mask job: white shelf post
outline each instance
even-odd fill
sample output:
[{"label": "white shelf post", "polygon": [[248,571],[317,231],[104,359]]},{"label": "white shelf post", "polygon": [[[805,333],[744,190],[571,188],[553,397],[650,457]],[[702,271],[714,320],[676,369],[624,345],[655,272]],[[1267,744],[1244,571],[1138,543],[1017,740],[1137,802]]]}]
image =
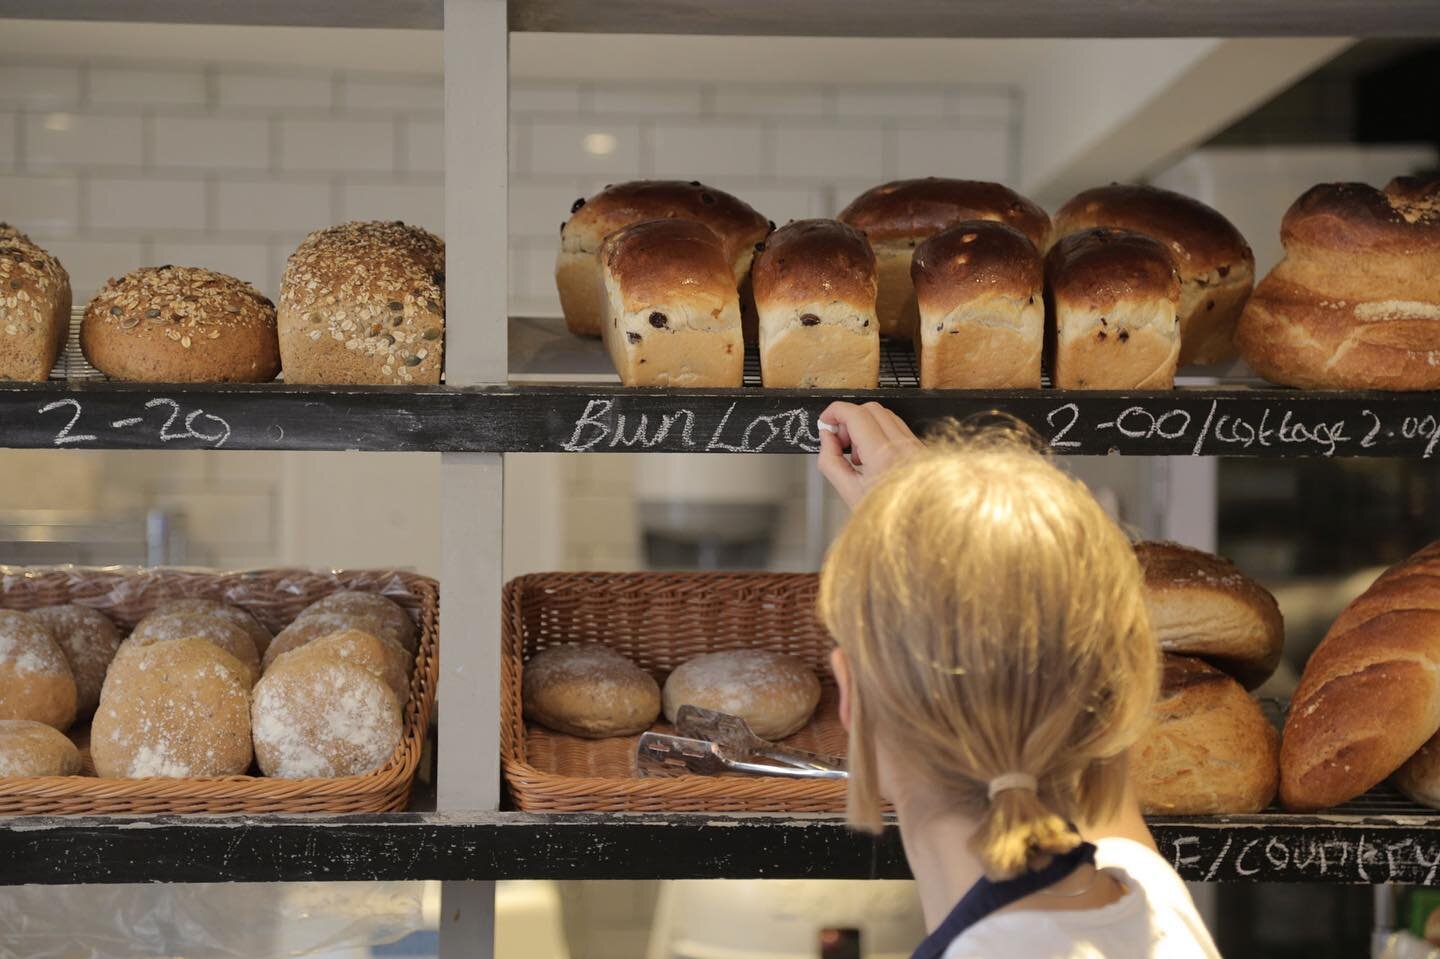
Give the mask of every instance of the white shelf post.
[{"label": "white shelf post", "polygon": [[[503,384],[507,377],[508,18],[506,0],[444,0],[445,166],[445,230],[447,249],[447,311],[446,374],[449,385]],[[442,518],[440,704],[438,807],[443,812],[495,810],[499,802],[499,678],[504,462],[501,454],[442,454],[441,474]],[[494,883],[452,882],[443,885],[440,930],[440,959],[486,959],[494,955]]]}]

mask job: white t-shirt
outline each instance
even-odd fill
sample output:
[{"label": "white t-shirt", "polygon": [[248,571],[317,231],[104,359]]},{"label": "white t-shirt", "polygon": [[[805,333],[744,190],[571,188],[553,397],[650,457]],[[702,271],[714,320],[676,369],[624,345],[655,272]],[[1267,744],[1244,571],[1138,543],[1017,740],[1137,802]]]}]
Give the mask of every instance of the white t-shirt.
[{"label": "white t-shirt", "polygon": [[1022,910],[996,914],[977,922],[951,943],[942,959],[1186,959],[1221,959],[1182,880],[1164,860],[1152,850],[1131,840],[1113,837],[1096,840],[1096,866],[1114,876],[1126,889],[1120,900],[1098,909],[1062,911]]}]

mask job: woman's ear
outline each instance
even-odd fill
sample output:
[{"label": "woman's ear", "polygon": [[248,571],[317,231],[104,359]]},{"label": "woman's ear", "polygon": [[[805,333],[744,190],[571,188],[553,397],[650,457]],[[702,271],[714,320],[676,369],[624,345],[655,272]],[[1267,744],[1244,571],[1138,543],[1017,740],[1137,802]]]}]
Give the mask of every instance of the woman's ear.
[{"label": "woman's ear", "polygon": [[841,648],[837,647],[832,652],[830,658],[832,670],[835,676],[839,695],[839,719],[848,733],[851,725],[851,695],[850,670],[847,658]]}]

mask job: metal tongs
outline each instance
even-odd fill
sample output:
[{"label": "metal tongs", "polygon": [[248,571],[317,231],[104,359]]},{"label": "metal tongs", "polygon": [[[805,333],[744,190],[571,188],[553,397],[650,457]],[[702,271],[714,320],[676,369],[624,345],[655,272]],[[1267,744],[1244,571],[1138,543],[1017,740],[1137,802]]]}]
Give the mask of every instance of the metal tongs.
[{"label": "metal tongs", "polygon": [[637,748],[637,769],[640,776],[670,776],[682,774],[716,775],[729,772],[813,779],[846,779],[848,775],[843,759],[780,745],[757,737],[742,717],[684,704],[678,711],[675,724],[677,735],[648,732],[641,735]]}]

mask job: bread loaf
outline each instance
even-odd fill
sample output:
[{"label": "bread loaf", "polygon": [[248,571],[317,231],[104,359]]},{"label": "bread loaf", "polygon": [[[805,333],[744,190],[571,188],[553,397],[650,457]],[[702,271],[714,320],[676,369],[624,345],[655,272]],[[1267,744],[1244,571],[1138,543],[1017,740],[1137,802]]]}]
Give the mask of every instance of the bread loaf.
[{"label": "bread loaf", "polygon": [[1245,359],[1256,372],[1272,382],[1309,389],[1433,390],[1440,387],[1440,176],[1426,181],[1400,177],[1382,191],[1360,183],[1322,184],[1306,192],[1288,209],[1280,229],[1286,255],[1258,285],[1239,321],[1236,338]]},{"label": "bread loaf", "polygon": [[1254,813],[1266,808],[1275,796],[1278,779],[1279,734],[1258,705],[1233,678],[1193,657],[1166,655],[1161,695],[1152,712],[1152,723],[1131,752],[1131,770],[1143,812],[1187,815]]},{"label": "bread loaf", "polygon": [[250,636],[258,653],[263,655],[273,638],[269,630],[245,609],[215,600],[200,598],[183,598],[166,602],[152,610],[151,615],[162,615],[172,613],[185,613],[205,615],[226,620],[241,628]]},{"label": "bread loaf", "polygon": [[383,677],[362,662],[339,655],[339,648],[318,650],[300,649],[279,658],[254,688],[252,719],[256,760],[264,775],[281,778],[339,777],[365,774],[385,764],[400,743],[404,729],[400,704]]},{"label": "bread loaf", "polygon": [[989,220],[1011,226],[1026,236],[1039,249],[1044,249],[1051,226],[1048,215],[1040,207],[999,183],[931,177],[889,182],[864,192],[841,211],[837,218],[865,233],[876,255],[878,282],[877,312],[881,335],[911,338],[919,320],[911,274],[912,255],[920,242],[945,228],[965,220]]},{"label": "bread loaf", "polygon": [[68,336],[72,295],[68,273],[54,257],[31,241],[28,236],[6,223],[0,223],[0,380],[43,381],[49,377]]},{"label": "bread loaf", "polygon": [[1172,542],[1141,542],[1134,547],[1145,574],[1145,600],[1152,628],[1164,652],[1200,657],[1239,680],[1248,689],[1254,689],[1270,678],[1281,658],[1284,641],[1283,617],[1273,596],[1265,588],[1239,571],[1230,560]]},{"label": "bread loaf", "polygon": [[280,350],[287,383],[327,384],[438,385],[443,367],[445,316],[445,250],[443,241],[424,229],[395,221],[345,222],[310,234],[288,259],[282,280],[278,317]]},{"label": "bread loaf", "polygon": [[1336,805],[1363,793],[1392,774],[1440,730],[1440,607],[1432,578],[1440,574],[1440,564],[1431,547],[1391,569],[1343,612],[1307,661],[1287,714],[1281,753],[1281,799],[1290,809],[1311,810]]},{"label": "bread loaf", "polygon": [[915,342],[919,361],[919,382],[922,389],[1036,388],[1040,387],[1045,324],[1042,258],[1029,238],[1015,229],[998,222],[967,220],[934,234],[916,247],[910,270],[919,313],[919,335]]},{"label": "bread loaf", "polygon": [[142,649],[152,645],[184,639],[198,639],[212,644],[230,654],[240,663],[248,683],[252,686],[260,674],[260,657],[247,631],[227,620],[202,613],[176,612],[152,612],[140,621],[118,649],[115,658],[118,661],[132,657]]},{"label": "bread loaf", "polygon": [[409,698],[409,680],[414,659],[396,644],[359,630],[343,630],[323,636],[292,650],[274,661],[270,668],[278,667],[283,662],[293,664],[333,660],[358,665],[381,679],[394,694],[402,708]]},{"label": "bread loaf", "polygon": [[594,739],[642,733],[656,721],[661,709],[661,691],[654,678],[619,653],[598,644],[556,646],[540,651],[525,664],[522,687],[523,716],[558,732]]},{"label": "bread loaf", "polygon": [[1173,257],[1180,283],[1177,311],[1181,341],[1178,364],[1214,364],[1235,358],[1234,328],[1254,284],[1254,257],[1248,244],[1229,220],[1208,205],[1185,195],[1151,186],[1114,184],[1081,192],[1056,213],[1052,240],[1093,227],[1110,227],[1138,232],[1159,241]]},{"label": "bread loaf", "polygon": [[189,638],[156,643],[136,650],[133,655],[116,659],[107,676],[92,727],[91,753],[98,776],[109,778],[186,778],[243,775],[251,765],[252,749],[249,709],[251,687],[246,669],[231,654],[204,640]]},{"label": "bread loaf", "polygon": [[798,731],[808,723],[819,701],[821,690],[815,673],[795,657],[767,650],[749,649],[710,653],[690,659],[674,670],[663,686],[663,706],[666,717],[673,723],[681,706],[689,704],[745,718],[754,734],[766,739],[781,739]]},{"label": "bread loaf", "polygon": [[738,297],[724,247],[714,233],[700,223],[678,219],[658,219],[634,224],[608,236],[601,247],[600,258],[606,297],[606,316],[602,338],[624,386],[737,387],[742,384],[744,351]]},{"label": "bread loaf", "polygon": [[82,759],[74,743],[62,733],[43,723],[25,720],[0,720],[0,779],[11,777],[66,776],[79,775],[82,767]]},{"label": "bread loaf", "polygon": [[875,312],[876,292],[875,257],[862,233],[835,220],[811,219],[792,222],[775,231],[762,244],[752,267],[752,285],[758,319],[761,370],[763,386],[786,388],[873,389],[879,384],[879,335]]},{"label": "bread loaf", "polygon": [[246,282],[208,269],[168,266],[142,268],[110,281],[87,305],[79,340],[86,359],[97,369],[115,379],[148,382],[265,382],[274,379],[280,368],[274,305]]},{"label": "bread loaf", "polygon": [[321,614],[342,614],[373,617],[382,624],[379,635],[396,643],[412,655],[418,651],[418,633],[414,620],[400,605],[387,597],[376,593],[354,590],[343,590],[325,596],[306,607],[298,616],[297,620]]},{"label": "bread loaf", "polygon": [[120,639],[114,624],[99,610],[75,605],[59,605],[32,610],[30,614],[50,630],[71,668],[77,691],[77,715],[83,718],[92,714],[98,704],[100,692],[108,667],[116,654]]},{"label": "bread loaf", "polygon": [[607,235],[644,220],[674,218],[704,223],[718,238],[739,299],[749,299],[744,293],[756,244],[774,227],[763,216],[734,196],[696,181],[656,181],[631,181],[608,186],[594,197],[577,199],[571,209],[571,216],[562,224],[560,249],[556,265],[556,281],[568,329],[579,335],[602,336],[602,324],[608,319],[605,283],[598,254]]},{"label": "bread loaf", "polygon": [[1046,295],[1054,386],[1070,389],[1171,389],[1181,344],[1176,315],[1180,285],[1170,256],[1157,241],[1130,231],[1097,228],[1067,235],[1052,247],[1045,261]]},{"label": "bread loaf", "polygon": [[0,720],[31,720],[45,724],[63,732],[74,722],[77,709],[77,689],[72,670],[49,628],[41,621],[26,613],[0,609]]}]

